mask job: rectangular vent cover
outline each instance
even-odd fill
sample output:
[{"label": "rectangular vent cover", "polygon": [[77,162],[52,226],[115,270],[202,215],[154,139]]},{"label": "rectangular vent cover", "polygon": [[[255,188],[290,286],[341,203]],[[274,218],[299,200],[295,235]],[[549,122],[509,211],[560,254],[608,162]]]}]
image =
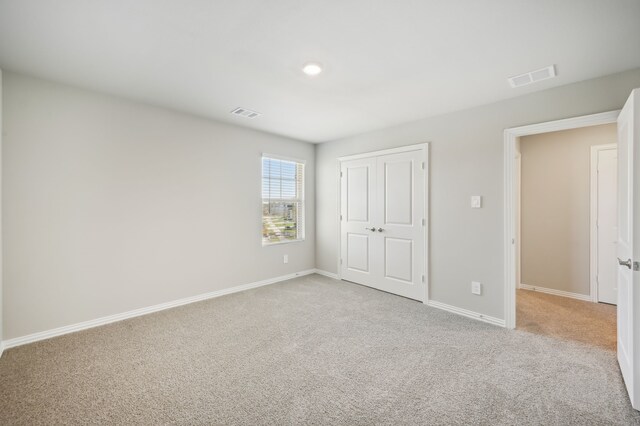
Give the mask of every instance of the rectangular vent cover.
[{"label": "rectangular vent cover", "polygon": [[508,78],[508,82],[512,88],[520,87],[544,80],[552,78],[556,76],[555,66],[552,65],[547,67],[526,73],[515,76]]},{"label": "rectangular vent cover", "polygon": [[252,119],[262,115],[262,114],[245,108],[241,108],[239,107],[230,112],[232,113],[232,114]]}]

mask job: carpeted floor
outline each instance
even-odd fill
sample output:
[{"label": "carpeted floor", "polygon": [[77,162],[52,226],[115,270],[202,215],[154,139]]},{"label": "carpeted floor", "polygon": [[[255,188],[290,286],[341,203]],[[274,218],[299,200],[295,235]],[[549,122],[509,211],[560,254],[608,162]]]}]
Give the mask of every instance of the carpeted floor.
[{"label": "carpeted floor", "polygon": [[352,284],[312,275],[8,350],[0,360],[0,421],[4,424],[297,424],[457,424],[461,425],[566,424],[640,424],[640,415],[630,407],[613,351],[521,331],[510,331],[428,307],[420,303]]},{"label": "carpeted floor", "polygon": [[518,289],[517,294],[516,313],[517,329],[533,333],[555,337],[561,339],[578,342],[614,351],[616,350],[616,329],[617,323],[616,306],[606,304],[589,302],[532,291]]}]

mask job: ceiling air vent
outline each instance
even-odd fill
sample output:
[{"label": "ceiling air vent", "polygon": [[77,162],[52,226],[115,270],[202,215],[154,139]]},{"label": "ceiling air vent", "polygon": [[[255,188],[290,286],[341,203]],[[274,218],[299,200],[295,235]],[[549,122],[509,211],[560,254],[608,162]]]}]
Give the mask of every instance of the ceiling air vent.
[{"label": "ceiling air vent", "polygon": [[555,66],[553,65],[547,67],[526,73],[508,78],[508,82],[512,88],[523,86],[544,80],[552,78],[556,76]]},{"label": "ceiling air vent", "polygon": [[232,113],[232,114],[252,119],[257,117],[261,115],[262,114],[245,108],[237,108],[230,112]]}]

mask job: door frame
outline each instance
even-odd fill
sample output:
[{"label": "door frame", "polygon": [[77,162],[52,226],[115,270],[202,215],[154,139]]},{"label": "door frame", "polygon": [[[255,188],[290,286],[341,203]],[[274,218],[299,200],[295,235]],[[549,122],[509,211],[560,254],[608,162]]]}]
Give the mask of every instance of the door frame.
[{"label": "door frame", "polygon": [[429,228],[430,219],[429,210],[429,176],[430,172],[429,161],[429,142],[416,144],[381,150],[362,153],[339,157],[337,158],[336,167],[337,206],[336,219],[338,223],[337,232],[337,239],[338,243],[336,265],[337,263],[337,278],[342,281],[342,268],[341,261],[342,257],[341,248],[342,229],[341,210],[341,168],[342,162],[347,161],[384,155],[415,151],[421,151],[424,168],[424,195],[423,216],[425,220],[423,228],[424,252],[423,264],[424,290],[422,302],[427,305],[429,298]]},{"label": "door frame", "polygon": [[504,134],[504,210],[503,250],[504,268],[504,310],[505,328],[514,329],[516,325],[516,290],[517,286],[516,265],[516,245],[520,243],[516,228],[517,221],[515,216],[517,211],[515,203],[519,195],[520,189],[516,184],[516,163],[517,146],[520,137],[557,131],[615,123],[619,114],[620,110],[606,112],[564,119],[505,129]]},{"label": "door frame", "polygon": [[598,287],[597,276],[598,246],[597,229],[598,205],[597,189],[598,181],[598,156],[599,152],[613,149],[617,149],[617,144],[602,144],[591,146],[590,169],[590,294],[592,302],[598,303]]}]

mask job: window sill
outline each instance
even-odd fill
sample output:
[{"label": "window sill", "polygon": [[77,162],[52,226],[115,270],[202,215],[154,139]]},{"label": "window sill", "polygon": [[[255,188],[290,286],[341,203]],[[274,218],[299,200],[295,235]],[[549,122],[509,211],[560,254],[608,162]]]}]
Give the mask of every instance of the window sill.
[{"label": "window sill", "polygon": [[281,241],[277,242],[265,243],[263,241],[262,246],[263,247],[276,246],[280,245],[294,243],[303,242],[306,240],[304,239],[297,239],[295,240]]}]

